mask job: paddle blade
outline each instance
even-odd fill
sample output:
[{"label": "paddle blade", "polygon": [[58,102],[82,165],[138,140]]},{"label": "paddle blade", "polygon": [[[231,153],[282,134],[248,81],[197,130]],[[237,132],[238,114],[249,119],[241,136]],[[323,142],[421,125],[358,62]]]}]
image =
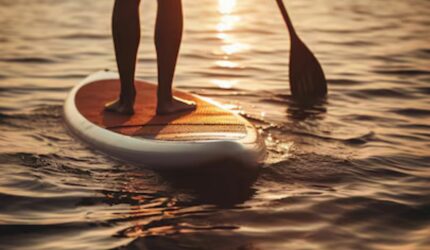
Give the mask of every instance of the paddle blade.
[{"label": "paddle blade", "polygon": [[327,94],[327,82],[322,68],[316,57],[314,55],[300,39],[296,38],[291,41],[290,63],[289,68],[290,85],[292,96],[296,101],[303,102],[313,102],[325,97]]}]

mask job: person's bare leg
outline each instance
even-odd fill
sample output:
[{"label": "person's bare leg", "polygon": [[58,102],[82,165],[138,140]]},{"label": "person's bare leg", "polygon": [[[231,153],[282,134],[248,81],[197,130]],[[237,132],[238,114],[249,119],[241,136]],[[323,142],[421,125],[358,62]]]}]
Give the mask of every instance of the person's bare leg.
[{"label": "person's bare leg", "polygon": [[106,104],[105,110],[118,113],[130,115],[134,113],[134,109],[133,108],[135,100],[136,92],[134,84],[134,80],[137,54],[140,40],[140,25],[139,10],[140,0],[115,0],[114,9],[112,19],[112,31],[114,43],[116,58],[121,84],[121,91],[118,99]]},{"label": "person's bare leg", "polygon": [[161,115],[186,111],[194,110],[196,106],[195,103],[177,98],[172,96],[172,84],[179,50],[182,36],[183,22],[182,4],[180,0],[158,0],[158,6],[155,33],[155,41],[157,56],[158,73],[157,110],[157,114]]}]

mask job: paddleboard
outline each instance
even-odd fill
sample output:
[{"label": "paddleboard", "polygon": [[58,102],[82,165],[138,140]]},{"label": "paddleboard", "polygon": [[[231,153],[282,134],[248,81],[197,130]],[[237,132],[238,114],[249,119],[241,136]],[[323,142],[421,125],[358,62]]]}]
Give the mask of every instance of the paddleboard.
[{"label": "paddleboard", "polygon": [[134,81],[137,91],[136,102],[134,108],[135,114],[131,116],[118,114],[104,111],[104,104],[117,98],[120,87],[119,78],[117,73],[106,71],[100,71],[89,76],[73,88],[66,99],[64,107],[64,119],[71,132],[93,148],[115,158],[125,161],[144,165],[151,168],[173,168],[203,166],[212,162],[228,159],[239,161],[247,166],[254,167],[265,157],[265,144],[255,127],[243,117],[224,108],[218,103],[210,99],[174,89],[174,95],[183,99],[194,101],[198,108],[194,111],[168,115],[155,115],[157,85],[138,80]]}]

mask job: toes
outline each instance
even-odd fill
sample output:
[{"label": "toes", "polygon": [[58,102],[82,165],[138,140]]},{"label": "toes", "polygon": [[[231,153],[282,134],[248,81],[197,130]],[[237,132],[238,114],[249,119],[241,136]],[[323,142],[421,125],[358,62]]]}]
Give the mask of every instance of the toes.
[{"label": "toes", "polygon": [[118,113],[119,114],[130,115],[134,114],[134,110],[133,107],[130,107],[126,105],[120,103],[119,100],[115,100],[106,104],[104,110],[108,112]]}]

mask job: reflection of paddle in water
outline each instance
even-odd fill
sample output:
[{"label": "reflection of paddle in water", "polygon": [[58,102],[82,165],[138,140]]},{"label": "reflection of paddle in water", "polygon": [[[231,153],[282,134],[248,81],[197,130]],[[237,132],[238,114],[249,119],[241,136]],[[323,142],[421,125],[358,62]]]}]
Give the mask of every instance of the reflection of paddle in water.
[{"label": "reflection of paddle in water", "polygon": [[326,103],[322,100],[321,101],[313,103],[299,103],[294,101],[289,104],[287,109],[287,113],[289,117],[296,121],[315,120],[320,120],[324,118],[325,114],[327,111],[326,107]]}]

